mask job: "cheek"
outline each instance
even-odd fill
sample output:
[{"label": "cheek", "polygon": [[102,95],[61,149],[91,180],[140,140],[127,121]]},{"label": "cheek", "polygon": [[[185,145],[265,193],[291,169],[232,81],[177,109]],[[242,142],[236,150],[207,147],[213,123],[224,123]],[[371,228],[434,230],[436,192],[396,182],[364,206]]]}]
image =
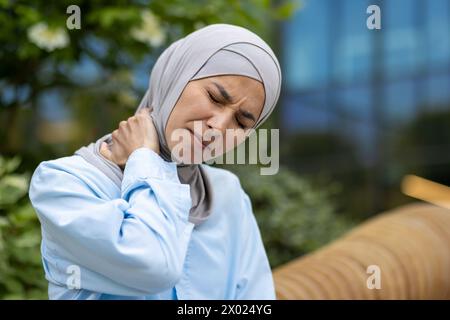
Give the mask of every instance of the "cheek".
[{"label": "cheek", "polygon": [[186,110],[186,119],[188,119],[188,121],[203,120],[209,117],[212,110],[212,109],[209,103],[203,99],[198,99],[187,107]]},{"label": "cheek", "polygon": [[183,111],[186,118],[191,120],[202,119],[207,116],[207,115],[214,107],[209,99],[202,90],[198,89],[193,92],[185,97],[182,104]]},{"label": "cheek", "polygon": [[180,107],[175,114],[174,117],[176,120],[177,125],[181,126],[185,126],[192,121],[205,119],[210,114],[212,109],[209,102],[204,99],[200,97],[196,99],[190,99],[181,105],[178,107]]}]

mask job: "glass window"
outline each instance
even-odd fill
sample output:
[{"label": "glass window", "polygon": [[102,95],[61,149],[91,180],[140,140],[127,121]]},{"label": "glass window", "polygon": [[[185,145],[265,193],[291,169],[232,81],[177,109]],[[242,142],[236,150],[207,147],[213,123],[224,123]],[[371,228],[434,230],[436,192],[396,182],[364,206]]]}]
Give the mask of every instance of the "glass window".
[{"label": "glass window", "polygon": [[289,131],[305,131],[309,132],[314,131],[326,131],[328,126],[329,118],[329,114],[326,109],[326,97],[323,91],[316,93],[295,95],[289,95],[285,98],[282,110],[282,118],[283,126]]},{"label": "glass window", "polygon": [[427,102],[427,109],[431,110],[436,109],[450,109],[450,73],[442,75],[433,75],[429,76],[426,85],[428,97]]},{"label": "glass window", "polygon": [[420,41],[421,29],[420,31],[421,24],[419,12],[421,3],[416,0],[396,0],[394,1],[386,1],[381,9],[382,19],[382,27],[384,46],[384,53],[385,69],[386,75],[390,78],[396,78],[402,75],[408,75],[413,74],[420,69],[424,54],[421,50]]},{"label": "glass window", "polygon": [[329,46],[328,33],[330,20],[328,7],[329,1],[325,0],[304,1],[302,10],[299,10],[294,18],[283,25],[283,62],[284,60],[283,70],[286,80],[286,87],[291,90],[310,88],[325,85],[328,80],[329,68],[328,60]]},{"label": "glass window", "polygon": [[402,81],[387,83],[384,88],[384,103],[382,112],[387,125],[395,129],[396,128],[414,117],[416,113],[417,92],[415,82],[410,79]]},{"label": "glass window", "polygon": [[437,69],[448,68],[450,64],[450,1],[446,0],[434,0],[432,1],[427,1],[426,26],[426,34],[427,40],[428,56],[430,63],[430,67]]},{"label": "glass window", "polygon": [[333,90],[331,99],[334,105],[332,109],[339,113],[343,117],[357,121],[370,121],[371,115],[372,98],[371,93],[371,87],[367,86],[350,86],[352,87],[341,88]]},{"label": "glass window", "polygon": [[366,80],[370,78],[371,68],[371,53],[372,47],[371,34],[371,30],[367,29],[366,20],[368,16],[366,12],[368,4],[366,1],[343,0],[336,2],[334,6],[337,10],[333,28],[338,30],[335,44],[333,62],[333,76],[335,81],[340,82],[346,82]]}]

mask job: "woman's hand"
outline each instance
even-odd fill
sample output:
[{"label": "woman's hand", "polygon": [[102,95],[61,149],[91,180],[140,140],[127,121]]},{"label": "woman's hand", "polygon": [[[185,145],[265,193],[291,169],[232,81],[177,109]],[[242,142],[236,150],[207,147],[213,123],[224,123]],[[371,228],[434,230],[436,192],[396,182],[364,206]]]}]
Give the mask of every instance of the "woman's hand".
[{"label": "woman's hand", "polygon": [[152,119],[149,115],[149,108],[144,108],[134,116],[130,117],[127,121],[121,121],[118,128],[112,132],[112,145],[108,147],[107,143],[103,142],[100,149],[101,154],[108,159],[123,168],[130,154],[135,150],[142,147],[146,147],[159,154],[159,144],[158,135]]}]

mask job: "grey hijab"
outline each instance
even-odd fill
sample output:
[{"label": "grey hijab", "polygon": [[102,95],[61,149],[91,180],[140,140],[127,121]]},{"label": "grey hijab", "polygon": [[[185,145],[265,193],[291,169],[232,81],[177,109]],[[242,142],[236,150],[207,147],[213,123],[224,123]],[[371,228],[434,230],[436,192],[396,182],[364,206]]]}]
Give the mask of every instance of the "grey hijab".
[{"label": "grey hijab", "polygon": [[[167,161],[173,161],[165,139],[165,128],[170,114],[185,87],[189,81],[216,75],[241,75],[250,77],[262,82],[265,90],[265,100],[263,110],[254,127],[255,129],[263,123],[274,109],[280,93],[281,85],[281,71],[277,58],[269,46],[256,34],[242,27],[226,24],[212,24],[196,31],[174,42],[160,55],[153,68],[150,77],[149,86],[136,112],[143,108],[148,108],[158,133],[160,145],[160,156]],[[211,213],[213,202],[213,183],[208,176],[202,165],[195,164],[191,165],[177,164],[177,172],[181,183],[189,184],[192,203],[189,215],[189,221],[197,225],[205,221]],[[96,167],[108,177],[120,188],[123,175],[121,168],[101,155],[99,150],[101,145],[104,141],[111,145],[111,134],[107,134],[93,143],[78,149],[75,153]]]}]

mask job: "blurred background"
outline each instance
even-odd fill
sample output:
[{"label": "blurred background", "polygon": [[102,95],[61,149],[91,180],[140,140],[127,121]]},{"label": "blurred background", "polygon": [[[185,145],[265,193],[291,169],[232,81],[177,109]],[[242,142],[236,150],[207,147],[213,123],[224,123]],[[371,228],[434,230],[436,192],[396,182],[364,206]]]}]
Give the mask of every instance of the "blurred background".
[{"label": "blurred background", "polygon": [[[46,298],[46,285],[40,259],[40,226],[27,197],[29,179],[33,171],[41,161],[72,155],[76,149],[115,129],[120,121],[132,115],[147,87],[149,74],[156,59],[170,43],[207,24],[223,22],[244,26],[257,33],[270,44],[278,56],[283,70],[283,86],[277,110],[263,127],[280,129],[281,167],[277,176],[260,176],[258,166],[225,166],[240,176],[243,187],[250,194],[272,268],[319,248],[370,217],[414,200],[402,193],[401,183],[405,175],[413,174],[450,186],[450,2],[446,0],[358,0],[246,1],[230,0],[202,1],[198,0],[112,1],[16,1],[0,0],[0,298]],[[381,30],[368,30],[366,8],[373,3],[381,8]],[[68,30],[66,9],[74,3],[81,9],[81,29]]]}]

